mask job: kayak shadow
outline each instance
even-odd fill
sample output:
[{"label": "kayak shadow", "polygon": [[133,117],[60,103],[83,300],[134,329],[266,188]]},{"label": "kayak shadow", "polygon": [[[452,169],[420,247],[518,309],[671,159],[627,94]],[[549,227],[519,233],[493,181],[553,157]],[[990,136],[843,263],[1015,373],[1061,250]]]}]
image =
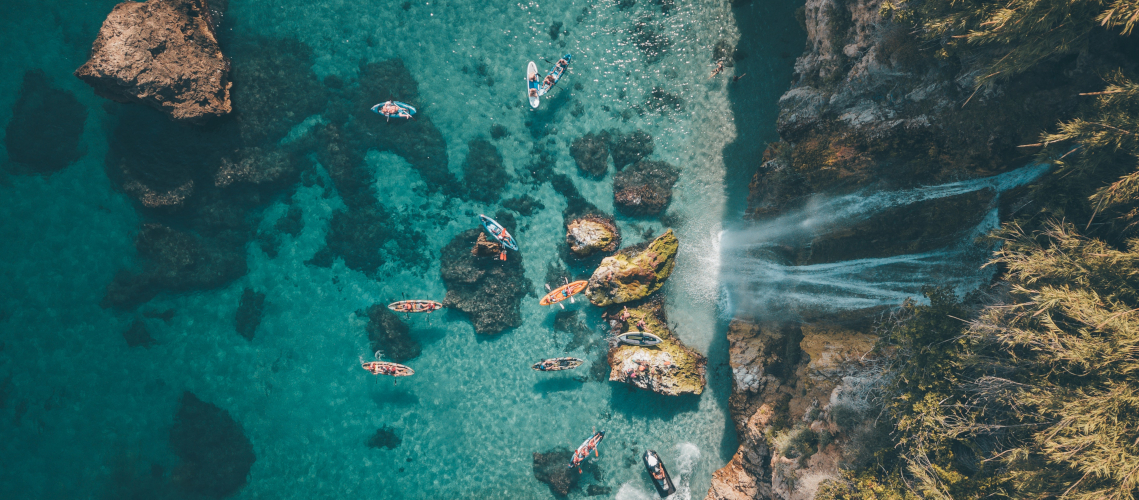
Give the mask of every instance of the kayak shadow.
[{"label": "kayak shadow", "polygon": [[610,398],[610,407],[613,411],[622,413],[632,417],[640,417],[668,421],[673,419],[676,415],[687,412],[694,412],[699,410],[700,395],[690,394],[675,396],[662,395],[626,384],[613,383]]},{"label": "kayak shadow", "polygon": [[534,384],[534,391],[546,395],[551,393],[577,390],[581,388],[583,383],[580,379],[572,377],[560,377],[556,378],[551,378],[540,381]]}]

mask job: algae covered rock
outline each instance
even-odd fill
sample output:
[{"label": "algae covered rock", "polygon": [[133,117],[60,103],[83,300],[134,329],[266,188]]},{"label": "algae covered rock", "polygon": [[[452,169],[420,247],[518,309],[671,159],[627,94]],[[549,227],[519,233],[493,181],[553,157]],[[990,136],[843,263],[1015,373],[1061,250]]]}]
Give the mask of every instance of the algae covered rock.
[{"label": "algae covered rock", "polygon": [[663,341],[655,346],[645,347],[620,344],[609,350],[610,381],[627,383],[639,388],[665,395],[701,394],[706,384],[705,369],[707,358],[681,343],[676,334],[669,330],[661,299],[651,299],[635,307],[613,307],[606,314],[615,335],[631,331],[642,331],[652,333],[660,337]]},{"label": "algae covered rock", "polygon": [[620,233],[612,220],[595,214],[590,214],[572,221],[567,227],[566,241],[574,255],[578,257],[586,257],[599,251],[604,252],[611,252],[617,249],[620,243]]},{"label": "algae covered rock", "polygon": [[646,297],[659,289],[670,275],[675,265],[675,259],[679,243],[671,229],[645,246],[637,246],[622,250],[618,254],[604,259],[591,277],[585,293],[593,304],[602,307],[614,304],[621,304]]}]

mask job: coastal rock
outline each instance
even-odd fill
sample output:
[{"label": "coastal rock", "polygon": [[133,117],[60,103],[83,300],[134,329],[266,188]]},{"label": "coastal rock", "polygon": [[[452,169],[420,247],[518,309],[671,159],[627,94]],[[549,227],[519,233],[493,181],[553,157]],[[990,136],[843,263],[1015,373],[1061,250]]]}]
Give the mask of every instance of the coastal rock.
[{"label": "coastal rock", "polygon": [[641,160],[629,168],[621,171],[614,176],[614,203],[618,210],[629,215],[653,215],[661,213],[669,204],[672,197],[672,189],[679,177],[679,169],[663,162]]},{"label": "coastal rock", "polygon": [[591,132],[571,142],[570,153],[579,169],[588,176],[597,177],[603,177],[608,171],[608,164],[610,136],[608,132],[603,131],[597,135]]},{"label": "coastal rock", "polygon": [[658,290],[671,274],[675,264],[675,259],[679,244],[671,229],[646,245],[627,248],[619,251],[616,255],[604,258],[589,280],[589,284],[584,292],[593,304],[601,307],[628,302],[646,297]]},{"label": "coastal rock", "polygon": [[595,215],[587,215],[568,224],[566,240],[573,254],[578,257],[587,257],[597,252],[612,252],[620,246],[620,234],[618,228],[611,219]]},{"label": "coastal rock", "polygon": [[370,343],[370,347],[373,352],[379,352],[386,358],[397,363],[401,363],[418,357],[421,352],[421,346],[419,342],[409,335],[409,327],[393,312],[384,304],[374,304],[367,309],[366,313],[369,319],[366,329]]},{"label": "coastal rock", "polygon": [[232,109],[229,92],[232,85],[229,79],[230,64],[218,46],[209,6],[206,0],[150,0],[144,3],[126,2],[118,4],[107,17],[92,47],[90,59],[75,72],[76,76],[93,87],[97,95],[120,102],[139,102],[164,112],[175,120],[197,122],[230,113]]},{"label": "coastal rock", "polygon": [[235,493],[245,485],[251,468],[256,459],[252,446],[239,423],[226,411],[212,404],[204,402],[187,390],[182,396],[169,437],[170,449],[182,462],[172,471],[172,482],[182,490],[191,494],[220,499]]},{"label": "coastal rock", "polygon": [[82,157],[85,151],[79,144],[88,111],[70,92],[52,87],[48,78],[41,69],[25,71],[19,95],[12,109],[12,116],[6,128],[5,146],[14,174],[49,174],[60,170]]},{"label": "coastal rock", "polygon": [[654,150],[653,136],[641,130],[636,130],[627,134],[616,132],[612,133],[609,150],[612,154],[615,167],[618,171],[629,165],[634,164],[652,154]]},{"label": "coastal rock", "polygon": [[261,321],[266,294],[260,292],[256,292],[250,288],[244,288],[236,314],[235,325],[238,334],[251,342]]},{"label": "coastal rock", "polygon": [[878,338],[874,336],[847,329],[837,325],[820,323],[803,324],[800,348],[809,358],[807,374],[811,377],[821,381],[839,378],[853,365],[860,365],[867,361],[867,354],[873,350]]},{"label": "coastal rock", "polygon": [[[474,256],[470,250],[475,244],[482,230],[472,229],[463,232],[453,238],[441,251],[441,275],[448,290],[443,305],[465,312],[473,324],[476,333],[485,335],[496,334],[507,328],[519,326],[522,321],[519,309],[522,298],[534,287],[525,276],[521,253],[509,251],[507,261],[498,260],[498,256]],[[514,219],[505,217],[506,213],[501,212],[496,215],[496,219],[511,231]]]},{"label": "coastal rock", "polygon": [[701,394],[706,384],[705,375],[706,357],[681,343],[677,335],[668,328],[662,300],[658,298],[633,307],[611,307],[606,314],[614,335],[632,331],[643,331],[655,334],[662,339],[662,343],[649,347],[620,344],[609,350],[608,363],[611,368],[609,381],[627,383],[636,387],[665,395]]}]

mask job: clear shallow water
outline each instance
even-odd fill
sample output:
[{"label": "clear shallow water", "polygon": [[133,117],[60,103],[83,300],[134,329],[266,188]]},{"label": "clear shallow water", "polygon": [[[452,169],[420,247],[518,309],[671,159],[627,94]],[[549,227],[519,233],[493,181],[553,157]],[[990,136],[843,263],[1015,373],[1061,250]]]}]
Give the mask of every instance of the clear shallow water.
[{"label": "clear shallow water", "polygon": [[[330,269],[304,265],[323,245],[330,217],[343,203],[306,186],[261,211],[261,227],[269,229],[290,205],[302,208],[305,228],[271,259],[254,244],[247,246],[249,274],[218,290],[157,297],[139,310],[177,310],[172,322],[145,320],[157,346],[128,349],[121,335],[140,313],[108,311],[97,306],[116,270],[133,265],[140,216],[106,178],[102,164],[116,119],[72,72],[83,62],[102,20],[116,2],[5,2],[1,19],[0,122],[8,123],[24,70],[42,68],[55,86],[70,91],[88,108],[82,160],[49,177],[0,176],[0,391],[0,430],[0,496],[7,498],[101,497],[117,477],[147,476],[155,463],[168,472],[178,463],[166,443],[179,396],[186,389],[228,411],[243,427],[257,455],[248,483],[235,498],[550,498],[550,492],[531,475],[532,452],[577,446],[595,426],[608,432],[598,460],[604,483],[622,498],[639,498],[653,493],[638,456],[646,448],[655,448],[697,499],[736,447],[725,405],[730,385],[716,301],[719,289],[717,238],[725,210],[723,148],[737,136],[725,78],[709,79],[712,46],[722,39],[733,45],[739,36],[728,2],[679,3],[668,17],[651,1],[623,11],[613,2],[415,2],[405,11],[399,2],[230,1],[228,17],[233,30],[299,40],[314,48],[316,73],[353,79],[360,62],[400,57],[419,83],[420,104],[446,138],[452,171],[458,172],[470,139],[487,136],[491,124],[504,124],[512,134],[495,142],[510,171],[525,167],[536,139],[558,154],[555,171],[570,174],[586,199],[612,213],[612,179],[581,179],[568,152],[569,142],[589,131],[643,129],[655,137],[654,159],[670,162],[683,170],[669,211],[682,244],[678,267],[665,290],[670,318],[684,342],[709,356],[709,386],[701,397],[664,398],[606,382],[578,382],[584,371],[537,375],[528,364],[563,352],[570,335],[553,331],[553,311],[525,299],[522,326],[491,339],[478,336],[457,312],[412,319],[412,334],[425,346],[420,357],[408,362],[418,374],[395,385],[360,370],[357,359],[370,357],[360,309],[407,294],[442,299],[437,251],[456,234],[475,225],[474,213],[496,211],[496,205],[451,202],[448,224],[426,227],[430,265],[422,272],[383,267],[377,280],[335,263]],[[513,183],[502,198],[524,193],[541,198],[547,208],[520,220],[516,236],[524,251],[527,276],[539,289],[563,239],[561,214],[565,201],[549,187]],[[443,210],[442,194],[423,197],[406,188],[423,182],[407,162],[394,154],[373,152],[367,156],[386,207],[428,205],[428,211]],[[570,73],[535,113],[525,108],[521,83],[526,61],[535,60],[542,69],[566,51],[575,55]],[[267,293],[264,317],[252,343],[235,334],[233,317],[245,286]],[[661,60],[650,64],[629,39],[635,21],[648,19],[673,41]],[[655,86],[685,100],[681,112],[620,115],[632,105],[643,105]],[[370,449],[363,444],[381,425],[395,428],[403,443],[395,449]],[[644,228],[663,229],[657,220],[619,218],[626,245],[637,243]],[[598,310],[579,303],[592,327],[599,326]],[[552,41],[547,31],[556,20],[569,32]],[[774,103],[786,81],[763,88]],[[481,62],[495,85],[471,75]],[[569,113],[575,101],[583,106],[580,117]],[[572,355],[597,359],[579,347]]]}]

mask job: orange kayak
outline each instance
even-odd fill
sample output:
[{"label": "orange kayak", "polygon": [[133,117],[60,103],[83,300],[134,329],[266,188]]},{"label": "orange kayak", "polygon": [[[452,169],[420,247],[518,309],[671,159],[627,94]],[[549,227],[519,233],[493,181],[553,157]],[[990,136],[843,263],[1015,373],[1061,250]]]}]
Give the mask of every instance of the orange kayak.
[{"label": "orange kayak", "polygon": [[409,376],[415,374],[414,370],[409,367],[396,363],[375,361],[371,362],[362,363],[362,368],[375,375],[386,375],[398,377],[405,376]]},{"label": "orange kayak", "polygon": [[418,313],[425,312],[430,313],[443,307],[441,303],[429,300],[404,300],[391,303],[387,306],[391,311],[402,313]]},{"label": "orange kayak", "polygon": [[570,283],[555,289],[543,297],[540,301],[540,305],[547,306],[563,301],[580,292],[588,285],[588,281],[583,280]]}]

